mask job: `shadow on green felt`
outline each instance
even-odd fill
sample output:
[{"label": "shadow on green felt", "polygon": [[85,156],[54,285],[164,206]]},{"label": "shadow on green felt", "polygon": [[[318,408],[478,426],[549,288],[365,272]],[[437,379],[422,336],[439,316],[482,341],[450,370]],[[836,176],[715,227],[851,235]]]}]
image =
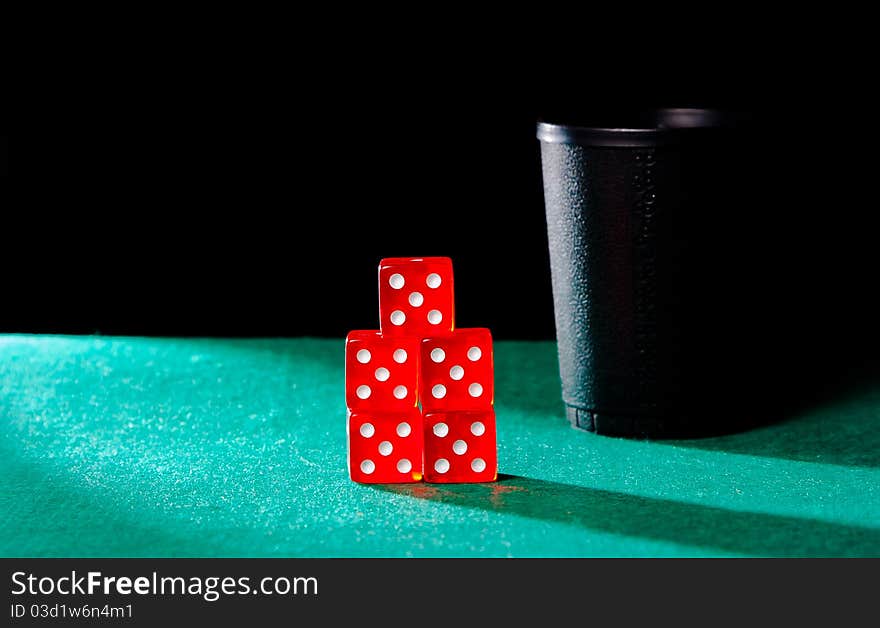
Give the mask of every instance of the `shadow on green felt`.
[{"label": "shadow on green felt", "polygon": [[[695,438],[657,441],[685,447],[749,455],[851,466],[880,467],[880,365],[854,359],[850,365],[838,367],[836,374],[813,378],[812,382],[789,378],[776,391],[777,397],[759,399],[725,417],[719,414],[707,415],[706,419],[717,426],[713,429],[718,435]],[[521,411],[523,419],[535,423],[566,422],[561,395],[555,342],[504,342],[496,346],[496,400],[500,413],[506,406]]]},{"label": "shadow on green felt", "polygon": [[733,510],[633,495],[509,475],[500,475],[497,482],[489,484],[460,484],[376,485],[377,489],[431,501],[577,526],[587,529],[626,536],[645,538],[747,555],[799,557],[822,556],[880,556],[880,529],[824,522],[819,520]]},{"label": "shadow on green felt", "polygon": [[690,448],[847,466],[880,467],[880,366],[862,364],[859,369],[846,374],[838,381],[827,382],[824,386],[793,395],[787,404],[774,408],[754,409],[755,416],[751,429],[717,437],[669,441],[664,442]]}]

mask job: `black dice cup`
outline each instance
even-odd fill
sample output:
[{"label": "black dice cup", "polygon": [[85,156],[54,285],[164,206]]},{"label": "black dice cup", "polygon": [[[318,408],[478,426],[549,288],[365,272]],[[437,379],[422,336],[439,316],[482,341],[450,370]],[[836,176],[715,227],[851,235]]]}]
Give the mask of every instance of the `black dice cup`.
[{"label": "black dice cup", "polygon": [[751,352],[767,341],[776,314],[766,298],[773,292],[773,273],[767,261],[774,230],[754,201],[762,186],[760,161],[747,154],[754,142],[746,116],[699,109],[670,109],[631,113],[617,112],[600,121],[549,120],[538,123],[562,393],[569,421],[578,428],[611,435],[651,437],[687,436],[728,430],[759,395],[761,360],[771,360],[766,351]]}]

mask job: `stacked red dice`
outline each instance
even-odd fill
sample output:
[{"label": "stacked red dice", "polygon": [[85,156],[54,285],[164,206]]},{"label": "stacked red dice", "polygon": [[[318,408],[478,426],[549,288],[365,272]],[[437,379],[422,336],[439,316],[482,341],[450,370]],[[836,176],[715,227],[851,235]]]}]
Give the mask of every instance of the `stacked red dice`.
[{"label": "stacked red dice", "polygon": [[490,482],[497,478],[492,339],[488,328],[455,329],[452,262],[449,258],[386,258],[379,263],[380,331],[351,331],[346,339],[346,401],[348,409],[349,471],[354,481],[369,483],[438,482]]}]

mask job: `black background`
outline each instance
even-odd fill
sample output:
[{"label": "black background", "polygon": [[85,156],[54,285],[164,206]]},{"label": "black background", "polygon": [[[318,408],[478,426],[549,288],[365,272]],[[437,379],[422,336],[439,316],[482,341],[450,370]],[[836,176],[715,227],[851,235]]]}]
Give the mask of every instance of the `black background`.
[{"label": "black background", "polygon": [[153,335],[343,335],[352,328],[376,328],[377,320],[376,263],[384,256],[447,255],[454,258],[458,326],[489,326],[498,338],[553,338],[551,297],[536,122],[537,118],[616,107],[711,106],[760,112],[778,121],[778,132],[754,150],[779,153],[781,163],[800,176],[787,179],[789,205],[801,208],[805,219],[778,246],[813,259],[797,280],[798,289],[811,290],[808,272],[816,257],[828,258],[822,284],[841,309],[869,320],[874,235],[868,227],[870,185],[850,127],[801,131],[816,121],[852,117],[857,107],[868,108],[859,86],[843,75],[820,75],[816,59],[743,55],[742,47],[708,47],[712,32],[688,56],[679,47],[648,45],[631,60],[606,41],[579,41],[563,50],[564,39],[538,40],[528,33],[463,43],[447,32],[438,45],[418,45],[418,33],[398,42],[369,37],[347,42],[344,49],[338,37],[313,48],[276,33],[236,38],[200,31],[196,44],[178,32],[178,48],[127,51],[123,61],[113,64],[107,48],[84,44],[78,72],[66,77],[64,104],[22,140],[11,177],[22,183],[8,189],[3,237],[7,276],[0,331]]}]

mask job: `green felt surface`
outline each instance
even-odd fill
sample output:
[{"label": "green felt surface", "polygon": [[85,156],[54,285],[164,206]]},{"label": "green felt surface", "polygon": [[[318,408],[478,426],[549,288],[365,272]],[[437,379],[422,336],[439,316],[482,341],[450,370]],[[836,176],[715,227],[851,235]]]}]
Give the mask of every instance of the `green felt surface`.
[{"label": "green felt surface", "polygon": [[488,485],[367,486],[353,483],[347,478],[342,340],[247,340],[0,336],[0,555],[11,556],[579,556],[880,555],[880,386],[807,410],[793,419],[740,434],[703,440],[650,442],[607,438],[573,430],[562,416],[554,343],[496,342],[496,403],[501,481]]}]

